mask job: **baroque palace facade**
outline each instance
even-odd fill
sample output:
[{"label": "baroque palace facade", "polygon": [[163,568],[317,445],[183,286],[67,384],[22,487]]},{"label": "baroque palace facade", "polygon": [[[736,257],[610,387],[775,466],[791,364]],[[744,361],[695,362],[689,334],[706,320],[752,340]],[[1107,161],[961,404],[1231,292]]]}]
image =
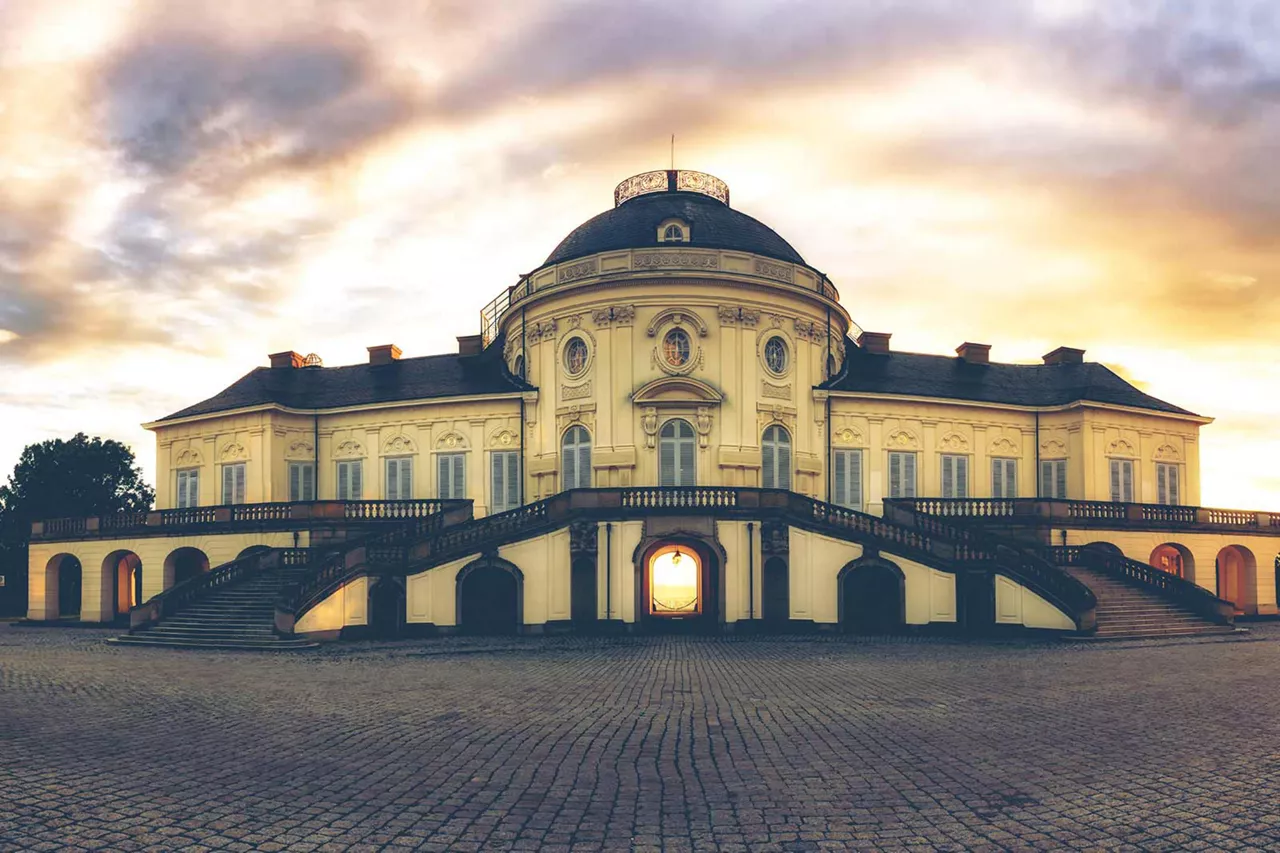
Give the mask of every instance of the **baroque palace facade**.
[{"label": "baroque palace facade", "polygon": [[1149,396],[1075,349],[1060,347],[1033,366],[990,362],[988,345],[965,342],[950,356],[895,352],[888,335],[858,329],[830,280],[766,225],[731,208],[727,185],[702,172],[662,171],[636,175],[616,187],[614,207],[577,227],[546,260],[482,311],[480,335],[459,337],[458,353],[405,359],[395,345],[370,346],[368,364],[334,367],[285,351],[209,399],[146,425],[157,438],[158,508],[152,512],[36,523],[30,549],[29,620],[79,619],[130,624],[126,642],[277,646],[358,633],[801,628],[880,631],[917,627],[982,633],[1018,627],[1098,636],[1228,631],[1236,615],[1275,614],[1280,514],[1199,507],[1199,430],[1211,420]]}]

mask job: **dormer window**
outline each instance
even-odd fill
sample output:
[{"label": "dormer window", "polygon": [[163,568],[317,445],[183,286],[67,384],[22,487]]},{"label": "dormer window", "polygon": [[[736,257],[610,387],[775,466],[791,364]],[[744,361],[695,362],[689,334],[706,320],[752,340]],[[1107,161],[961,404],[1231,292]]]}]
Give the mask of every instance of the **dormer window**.
[{"label": "dormer window", "polygon": [[672,242],[686,243],[690,241],[691,230],[688,223],[678,219],[668,219],[660,224],[657,230],[658,241],[663,243]]}]

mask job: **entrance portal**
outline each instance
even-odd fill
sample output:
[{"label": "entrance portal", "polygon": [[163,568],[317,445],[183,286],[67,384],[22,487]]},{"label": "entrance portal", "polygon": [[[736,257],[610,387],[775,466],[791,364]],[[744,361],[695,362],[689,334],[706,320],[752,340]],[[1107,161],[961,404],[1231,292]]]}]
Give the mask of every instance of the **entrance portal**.
[{"label": "entrance portal", "polygon": [[67,555],[61,558],[56,570],[57,574],[57,596],[58,604],[57,617],[77,617],[81,614],[82,600],[82,569],[80,561],[74,556]]},{"label": "entrance portal", "polygon": [[713,630],[717,623],[719,586],[715,559],[709,548],[699,542],[691,541],[670,541],[654,545],[646,552],[640,573],[642,613],[646,627],[658,630]]},{"label": "entrance portal", "polygon": [[458,577],[458,625],[463,633],[471,635],[511,635],[519,632],[521,581],[516,568],[488,562],[475,562],[461,570]]},{"label": "entrance portal", "polygon": [[839,583],[840,591],[840,623],[843,633],[868,634],[886,634],[901,631],[905,623],[905,580],[900,569],[888,563],[877,561],[851,565],[842,571]]}]

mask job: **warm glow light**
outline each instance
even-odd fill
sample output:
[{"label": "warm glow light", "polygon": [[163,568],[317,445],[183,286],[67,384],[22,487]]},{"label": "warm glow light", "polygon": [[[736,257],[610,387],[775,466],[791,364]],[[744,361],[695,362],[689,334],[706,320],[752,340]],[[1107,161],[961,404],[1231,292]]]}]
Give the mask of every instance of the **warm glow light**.
[{"label": "warm glow light", "polygon": [[699,590],[699,580],[700,568],[696,557],[676,550],[658,554],[651,562],[650,587],[651,611],[654,615],[680,615],[695,614],[700,611]]}]

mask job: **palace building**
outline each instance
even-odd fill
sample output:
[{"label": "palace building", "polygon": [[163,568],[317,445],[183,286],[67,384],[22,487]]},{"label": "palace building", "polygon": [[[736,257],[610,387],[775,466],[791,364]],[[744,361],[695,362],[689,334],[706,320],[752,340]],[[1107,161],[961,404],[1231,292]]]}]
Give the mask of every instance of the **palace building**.
[{"label": "palace building", "polygon": [[457,353],[408,358],[393,344],[370,346],[367,364],[332,367],[294,352],[279,352],[216,395],[145,425],[157,436],[157,509],[117,516],[50,520],[33,525],[28,619],[118,622],[130,628],[122,643],[290,647],[339,636],[576,631],[929,630],[984,634],[1020,628],[1101,637],[1230,631],[1236,616],[1276,614],[1280,513],[1200,508],[1199,431],[1210,419],[1145,394],[1076,349],[1060,346],[1034,365],[992,363],[988,345],[961,341],[952,356],[896,352],[888,334],[858,328],[834,283],[770,227],[731,206],[728,185],[704,173],[672,170],[641,173],[617,185],[613,208],[588,219],[481,312],[480,334],[459,337]]}]

